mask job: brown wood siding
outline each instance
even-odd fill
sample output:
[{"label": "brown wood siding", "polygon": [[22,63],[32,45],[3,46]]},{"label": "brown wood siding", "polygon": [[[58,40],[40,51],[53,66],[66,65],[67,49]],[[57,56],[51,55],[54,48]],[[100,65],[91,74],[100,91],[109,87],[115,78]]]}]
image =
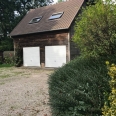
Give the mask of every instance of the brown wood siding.
[{"label": "brown wood siding", "polygon": [[15,50],[19,45],[21,48],[26,47],[34,47],[39,46],[40,48],[40,63],[45,63],[45,46],[49,46],[62,45],[66,45],[66,61],[68,62],[69,57],[68,54],[68,30],[63,30],[61,31],[47,32],[43,33],[33,34],[21,36],[18,36],[13,38],[14,42],[14,46]]}]

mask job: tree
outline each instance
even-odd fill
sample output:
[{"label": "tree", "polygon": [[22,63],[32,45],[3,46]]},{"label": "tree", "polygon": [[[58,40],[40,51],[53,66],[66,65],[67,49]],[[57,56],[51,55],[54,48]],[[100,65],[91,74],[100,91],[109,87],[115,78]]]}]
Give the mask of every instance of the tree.
[{"label": "tree", "polygon": [[54,1],[52,0],[16,0],[15,5],[16,3],[16,10],[21,16],[22,12],[24,14],[28,11],[30,10],[28,9],[32,9],[45,6],[48,5]]},{"label": "tree", "polygon": [[112,3],[111,0],[107,0],[104,2],[103,2],[100,0],[94,5],[90,5],[83,9],[82,13],[79,17],[76,22],[75,29],[75,33],[73,39],[74,42],[77,43],[80,49],[81,53],[82,56],[86,57],[88,56],[95,57],[107,55],[108,56],[114,54],[116,49],[116,8],[115,4]]},{"label": "tree", "polygon": [[49,0],[1,0],[0,3],[0,27],[3,34],[3,37],[6,37],[8,33],[10,33],[12,29],[17,25],[15,23],[14,25],[14,20],[17,22],[16,20],[19,19],[16,17],[18,17],[22,18],[29,10],[30,9],[40,7],[47,5],[53,1],[51,0],[47,1]]},{"label": "tree", "polygon": [[[7,50],[14,49],[13,48],[13,44],[11,39],[9,40],[8,34],[9,36],[9,34],[12,30],[17,24],[24,16],[30,9],[34,9],[35,8],[44,6],[48,5],[52,2],[54,1],[51,0],[0,0],[0,50]],[[7,45],[8,43],[11,44],[12,44],[12,47],[11,45]],[[7,46],[10,46],[10,48],[8,49]],[[5,45],[6,47],[2,47]],[[10,41],[10,43],[8,42]]]},{"label": "tree", "polygon": [[9,39],[8,35],[11,31],[13,27],[14,23],[14,19],[15,15],[14,13],[15,3],[13,0],[1,0],[0,3],[0,35],[1,33],[0,40],[0,50],[4,51],[5,50],[12,50],[13,48],[13,43],[11,39]]},{"label": "tree", "polygon": [[14,20],[14,9],[15,3],[12,1],[6,0],[8,1],[4,0],[1,0],[0,3],[0,28],[1,32],[3,35],[4,40],[6,37],[7,39],[7,35],[12,29],[12,23]]}]

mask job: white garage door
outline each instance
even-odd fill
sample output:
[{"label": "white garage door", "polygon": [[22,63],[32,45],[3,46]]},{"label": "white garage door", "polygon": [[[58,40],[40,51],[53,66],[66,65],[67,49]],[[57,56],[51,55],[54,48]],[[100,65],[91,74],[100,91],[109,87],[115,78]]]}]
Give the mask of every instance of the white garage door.
[{"label": "white garage door", "polygon": [[45,67],[60,67],[64,64],[66,63],[66,46],[45,46]]},{"label": "white garage door", "polygon": [[24,47],[23,50],[23,65],[26,66],[40,66],[40,48],[38,47]]}]

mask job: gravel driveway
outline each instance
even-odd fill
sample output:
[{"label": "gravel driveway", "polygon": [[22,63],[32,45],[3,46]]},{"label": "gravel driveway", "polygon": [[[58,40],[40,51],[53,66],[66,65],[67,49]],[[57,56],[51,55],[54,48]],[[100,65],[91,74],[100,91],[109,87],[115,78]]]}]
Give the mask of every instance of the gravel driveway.
[{"label": "gravel driveway", "polygon": [[49,104],[48,106],[48,96],[49,98],[48,91],[48,84],[47,86],[48,75],[54,71],[47,70],[33,69],[26,69],[11,67],[9,68],[0,68],[0,116],[51,116]]}]

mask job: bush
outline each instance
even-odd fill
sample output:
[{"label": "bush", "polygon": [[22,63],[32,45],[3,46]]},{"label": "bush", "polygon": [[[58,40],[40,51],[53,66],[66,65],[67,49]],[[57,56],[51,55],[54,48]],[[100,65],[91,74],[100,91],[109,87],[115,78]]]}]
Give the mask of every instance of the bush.
[{"label": "bush", "polygon": [[5,64],[9,64],[14,65],[14,51],[4,51],[3,54],[3,63]]},{"label": "bush", "polygon": [[78,44],[76,45],[80,48],[81,52],[81,56],[82,55],[85,57],[96,57],[105,55],[108,56],[114,54],[116,50],[116,5],[115,5],[110,1],[112,0],[104,0],[106,1],[104,5],[103,0],[97,0],[98,2],[94,5],[90,5],[85,8],[82,12],[82,13],[78,18],[76,22],[75,29],[74,37],[73,38],[74,42]]},{"label": "bush", "polygon": [[4,63],[3,62],[3,59],[1,55],[0,57],[0,64]]},{"label": "bush", "polygon": [[110,101],[110,104],[107,104],[107,101],[105,104],[103,110],[102,108],[103,112],[103,116],[116,116],[116,65],[112,64],[110,67],[108,61],[107,63],[109,72],[107,73],[110,75],[111,79],[109,83],[111,88],[111,92],[108,100]]},{"label": "bush", "polygon": [[81,57],[72,61],[61,68],[60,68],[57,70],[52,74],[51,75],[49,79],[49,87],[50,103],[52,111],[52,116],[100,116],[102,113],[101,108],[103,107],[105,99],[109,96],[104,96],[104,93],[109,93],[110,91],[109,83],[108,82],[110,78],[109,77],[107,74],[107,70],[104,62],[107,59],[114,62],[115,61],[116,62],[115,57],[114,55],[111,59],[111,56],[109,58],[89,59],[85,59],[81,58]]},{"label": "bush", "polygon": [[14,64],[14,57],[5,57],[4,60],[4,64]]},{"label": "bush", "polygon": [[15,66],[18,67],[20,67],[23,63],[23,51],[19,46],[15,51],[15,59],[14,63],[15,61]]}]

